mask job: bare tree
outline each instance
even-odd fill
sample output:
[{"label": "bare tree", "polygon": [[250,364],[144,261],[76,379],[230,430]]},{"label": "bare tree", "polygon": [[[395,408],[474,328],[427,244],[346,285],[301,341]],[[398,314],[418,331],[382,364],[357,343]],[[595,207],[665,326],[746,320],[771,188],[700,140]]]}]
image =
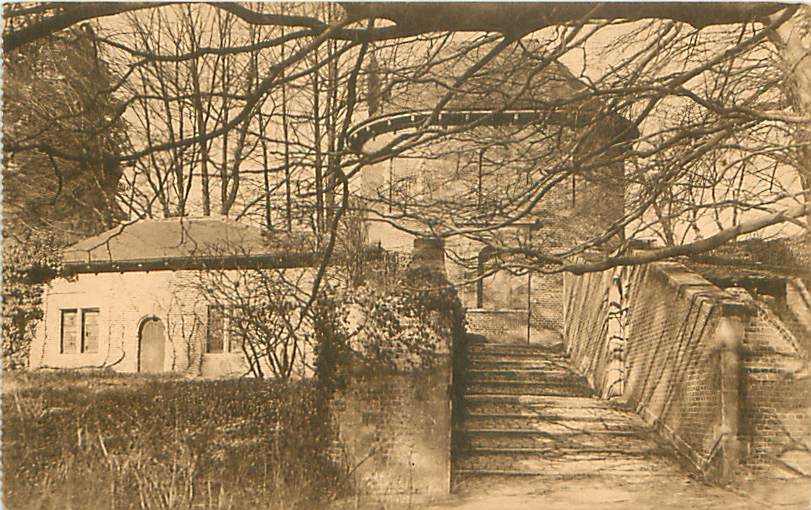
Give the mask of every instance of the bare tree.
[{"label": "bare tree", "polygon": [[303,307],[307,297],[306,272],[301,270],[290,270],[253,269],[236,271],[218,270],[200,272],[195,280],[189,284],[193,290],[206,298],[208,306],[208,352],[226,352],[239,353],[247,363],[248,372],[255,377],[289,378],[297,369],[302,370],[313,362],[307,359],[313,353],[311,318]]},{"label": "bare tree", "polygon": [[[132,149],[114,159],[145,169],[152,158],[163,158],[161,177],[145,195],[188,195],[194,171],[219,176],[221,211],[228,214],[239,201],[248,217],[259,204],[267,225],[274,190],[283,190],[289,226],[310,216],[317,231],[326,233],[326,262],[350,194],[350,181],[393,159],[432,162],[373,200],[368,213],[392,210],[378,218],[417,235],[466,237],[495,247],[513,271],[586,271],[700,252],[742,235],[785,223],[807,228],[807,158],[802,158],[808,115],[802,84],[808,65],[802,58],[803,33],[808,9],[778,4],[424,4],[260,5],[228,3],[185,7],[185,12],[206,12],[219,29],[217,44],[202,46],[196,20],[180,32],[161,27],[163,40],[194,41],[137,47],[106,25],[123,13],[138,19],[178,11],[175,6],[116,4],[39,4],[37,20],[15,26],[20,10],[9,9],[4,44],[10,52],[81,21],[100,20],[93,40],[118,55],[132,113],[146,100],[164,124],[158,132],[132,138]],[[417,114],[406,129],[370,147],[354,144],[349,127],[363,118],[364,82],[376,108],[392,113],[398,108]],[[570,208],[600,203],[599,190],[624,193],[623,212],[595,210],[601,221],[582,221],[570,231],[552,227],[570,216],[566,196],[585,197]],[[644,255],[627,255],[629,240],[651,231],[658,232],[667,247]],[[6,152],[39,151],[68,162],[78,155],[54,147],[11,139]],[[149,81],[165,80],[190,62],[197,62],[164,90],[131,86],[149,69],[164,68]],[[531,242],[508,233],[520,222],[541,226]],[[613,66],[592,66],[607,38]],[[567,77],[558,63],[577,56],[583,67]],[[800,188],[777,176],[792,166],[803,178]],[[601,260],[584,264],[577,258],[596,247],[606,251]],[[484,113],[449,121],[452,112],[484,106]],[[201,193],[205,211],[211,208],[208,182]],[[786,90],[774,69],[793,78]],[[457,188],[450,189],[449,172],[455,171]],[[547,94],[564,83],[565,95]],[[263,165],[254,175],[249,167],[254,160]],[[240,197],[241,191],[260,190],[258,195]],[[528,120],[513,112],[532,110]],[[522,122],[504,122],[511,114]]]}]

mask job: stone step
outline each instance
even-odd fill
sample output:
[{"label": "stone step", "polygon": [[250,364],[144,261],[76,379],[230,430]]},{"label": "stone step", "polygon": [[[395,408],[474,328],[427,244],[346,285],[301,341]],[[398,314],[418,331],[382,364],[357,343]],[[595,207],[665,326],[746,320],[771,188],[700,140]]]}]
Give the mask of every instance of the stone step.
[{"label": "stone step", "polygon": [[[453,492],[461,496],[470,495],[495,495],[507,501],[517,496],[520,501],[524,501],[530,495],[539,498],[558,487],[567,487],[594,476],[589,474],[577,475],[540,474],[536,476],[524,474],[516,475],[492,473],[484,474],[462,470],[453,474]],[[624,474],[615,475],[603,472],[600,477],[601,486],[607,488],[609,497],[608,503],[611,508],[623,508],[614,501],[612,505],[610,488],[620,488],[624,491],[643,490],[650,486],[673,476],[672,472],[661,474],[645,472],[630,478]],[[584,509],[589,508],[601,508],[601,505],[585,504],[576,499],[577,489],[572,494],[572,504],[553,505],[555,509],[570,508]],[[546,508],[541,504],[537,506],[524,506],[521,508]],[[501,507],[506,510],[512,508],[508,505]],[[655,508],[653,502],[648,508]]]},{"label": "stone step", "polygon": [[566,378],[575,378],[579,379],[579,376],[566,369],[553,367],[545,368],[502,367],[495,368],[472,368],[465,370],[463,375],[467,380],[484,379],[491,377],[495,379],[523,379],[532,381],[551,378],[555,379]]},{"label": "stone step", "polygon": [[527,396],[561,396],[584,397],[591,396],[593,392],[588,388],[578,384],[572,384],[565,380],[558,383],[549,381],[536,383],[528,383],[520,381],[499,381],[487,380],[465,384],[465,395],[504,395]]},{"label": "stone step", "polygon": [[468,345],[466,368],[459,378],[463,391],[462,408],[453,431],[453,473],[455,486],[475,486],[477,479],[484,487],[498,479],[534,478],[555,479],[611,475],[622,479],[645,480],[678,472],[679,468],[670,458],[668,448],[638,416],[614,403],[596,398],[587,381],[573,370],[560,345],[554,347],[526,344],[498,344],[483,342]]},{"label": "stone step", "polygon": [[487,384],[491,382],[502,383],[538,384],[549,385],[555,387],[562,385],[577,387],[583,387],[579,378],[571,374],[539,373],[541,372],[532,373],[508,372],[468,373],[463,376],[462,382],[468,384]]},{"label": "stone step", "polygon": [[455,430],[454,435],[454,441],[455,449],[486,448],[494,449],[513,448],[550,449],[548,448],[619,449],[630,452],[650,451],[662,447],[656,439],[655,433],[649,430],[601,431],[584,432],[575,430],[552,432],[534,429],[470,429],[464,430]]},{"label": "stone step", "polygon": [[541,353],[545,355],[562,356],[566,356],[561,346],[551,346],[538,344],[518,343],[477,342],[471,342],[467,344],[468,352],[528,352]]},{"label": "stone step", "polygon": [[518,350],[517,351],[507,350],[502,351],[489,350],[485,351],[469,351],[464,355],[468,361],[497,361],[501,360],[506,361],[539,360],[552,363],[569,364],[569,359],[563,356],[553,355],[538,352]]},{"label": "stone step", "polygon": [[569,368],[570,364],[564,360],[556,360],[529,355],[513,354],[515,355],[503,354],[468,354],[465,363],[466,368],[472,368],[508,366],[516,366],[520,365],[525,368],[531,367],[552,368],[564,370]]},{"label": "stone step", "polygon": [[560,407],[570,409],[580,409],[584,408],[595,409],[616,409],[616,405],[609,401],[599,399],[593,396],[571,397],[571,396],[537,395],[495,394],[466,394],[463,399],[463,406],[491,404],[503,404],[529,406],[535,406],[547,408],[553,408]]},{"label": "stone step", "polygon": [[557,419],[541,419],[534,417],[522,416],[518,417],[500,416],[477,416],[475,417],[465,417],[462,423],[456,428],[461,431],[470,430],[497,429],[535,430],[553,433],[564,433],[570,431],[595,432],[610,431],[638,431],[642,430],[638,424],[625,419],[605,419],[601,418],[583,419],[572,419],[562,415]]},{"label": "stone step", "polygon": [[472,417],[501,416],[514,418],[519,417],[531,417],[539,419],[554,419],[564,417],[571,419],[628,419],[641,421],[636,415],[623,409],[607,407],[588,407],[580,405],[568,406],[557,406],[541,403],[531,404],[515,402],[504,402],[482,401],[470,399],[463,408],[462,417]]},{"label": "stone step", "polygon": [[473,447],[454,450],[454,454],[459,458],[481,455],[486,455],[495,456],[499,455],[516,456],[530,456],[534,455],[546,458],[554,458],[564,455],[587,454],[610,455],[627,455],[631,457],[636,457],[644,455],[655,455],[663,452],[663,450],[656,448],[641,449],[636,451],[629,451],[625,449],[609,448],[597,448],[591,449],[578,446],[571,447]]},{"label": "stone step", "polygon": [[[489,470],[477,469],[455,468],[453,474],[454,493],[463,494],[469,492],[479,493],[484,492],[492,492],[494,487],[507,486],[508,490],[499,490],[499,494],[509,493],[509,489],[515,489],[519,481],[541,480],[552,483],[592,477],[601,473],[600,471],[583,472],[551,471],[536,472],[511,470]],[[627,484],[630,478],[635,484],[646,483],[656,483],[657,479],[669,478],[679,473],[672,471],[662,472],[642,470],[634,472],[620,472],[609,475],[620,484]],[[538,490],[534,485],[528,488],[513,490],[517,494],[528,494]],[[602,474],[600,478],[606,478]]]},{"label": "stone step", "polygon": [[569,367],[568,363],[537,358],[502,359],[494,357],[493,359],[469,359],[466,365],[466,370],[489,369],[493,370],[502,369],[525,369],[548,370],[555,370],[568,371]]},{"label": "stone step", "polygon": [[591,450],[579,451],[568,449],[542,455],[526,453],[514,454],[484,454],[465,456],[458,459],[456,465],[456,472],[460,474],[468,473],[487,474],[511,474],[519,476],[536,476],[557,475],[574,476],[587,474],[596,475],[609,471],[613,474],[643,474],[663,470],[673,472],[673,467],[667,462],[654,462],[659,453],[630,455],[622,452]]}]

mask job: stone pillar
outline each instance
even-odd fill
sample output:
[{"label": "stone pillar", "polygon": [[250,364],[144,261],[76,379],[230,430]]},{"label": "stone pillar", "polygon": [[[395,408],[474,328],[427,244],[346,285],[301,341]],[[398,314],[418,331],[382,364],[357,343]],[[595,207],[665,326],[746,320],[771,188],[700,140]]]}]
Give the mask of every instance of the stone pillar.
[{"label": "stone pillar", "polygon": [[721,318],[715,331],[713,339],[717,350],[720,375],[720,421],[715,432],[719,440],[721,459],[714,478],[723,485],[734,481],[738,470],[741,455],[739,441],[739,416],[742,410],[740,399],[740,352],[745,333],[746,308],[723,302],[721,306]]},{"label": "stone pillar", "polygon": [[410,264],[410,269],[428,270],[439,273],[447,277],[445,262],[445,243],[443,239],[422,237],[414,238],[412,256],[412,260]]}]

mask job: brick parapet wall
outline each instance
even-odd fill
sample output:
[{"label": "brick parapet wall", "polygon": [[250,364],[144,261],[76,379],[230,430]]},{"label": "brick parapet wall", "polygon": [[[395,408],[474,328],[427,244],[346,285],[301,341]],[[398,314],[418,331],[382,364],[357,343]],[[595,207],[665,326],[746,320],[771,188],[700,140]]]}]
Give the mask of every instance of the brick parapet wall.
[{"label": "brick parapet wall", "polygon": [[[624,363],[625,387],[622,399],[632,406],[704,474],[718,480],[726,472],[743,468],[758,470],[761,476],[811,474],[811,379],[807,377],[808,361],[800,348],[808,339],[796,339],[775,314],[744,292],[717,288],[682,265],[659,263],[642,267],[566,277],[564,339],[575,364],[601,394],[605,388],[608,357],[607,328],[610,284],[622,270],[626,293],[627,319]],[[725,322],[738,324],[730,346],[720,325]]]},{"label": "brick parapet wall", "polygon": [[779,325],[766,309],[761,307],[747,324],[743,350],[743,380],[742,395],[745,405],[742,415],[741,431],[740,435],[745,453],[744,462],[746,466],[760,472],[760,476],[782,476],[798,474],[811,474],[811,388],[811,379],[802,376],[803,370],[808,371],[808,362],[797,349],[797,339],[790,338],[791,333]]},{"label": "brick parapet wall", "polygon": [[567,348],[575,365],[602,395],[607,391],[609,355],[608,319],[610,287],[621,271],[626,296],[623,300],[626,311],[624,355],[622,359],[624,375],[622,400],[635,409],[699,470],[711,478],[722,479],[729,475],[729,462],[736,462],[737,394],[739,387],[736,346],[728,331],[741,314],[745,315],[747,308],[733,297],[678,263],[658,263],[645,266],[566,277],[565,290],[566,311],[564,333]]},{"label": "brick parapet wall", "polygon": [[451,460],[451,383],[452,365],[449,356],[444,356],[432,369],[410,373],[387,373],[373,374],[353,380],[333,401],[333,411],[338,428],[338,440],[346,460],[361,491],[372,496],[412,502],[446,493],[450,490]]}]

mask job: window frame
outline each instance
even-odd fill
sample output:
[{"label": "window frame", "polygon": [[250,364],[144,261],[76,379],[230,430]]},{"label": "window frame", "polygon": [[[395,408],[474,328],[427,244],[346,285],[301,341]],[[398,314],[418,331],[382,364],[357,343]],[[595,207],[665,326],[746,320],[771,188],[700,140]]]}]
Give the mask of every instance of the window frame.
[{"label": "window frame", "polygon": [[[100,319],[101,313],[99,307],[81,308],[81,324],[79,352],[83,354],[98,354],[100,347]],[[88,313],[92,313],[96,315],[96,342],[94,351],[89,350],[86,343],[86,323],[87,325],[86,317]]]},{"label": "window frame", "polygon": [[[60,339],[59,350],[60,354],[76,354],[80,353],[78,333],[80,329],[79,325],[80,315],[78,308],[65,308],[60,310]],[[70,313],[74,314],[73,350],[69,351],[66,350],[65,319],[66,315]]]},{"label": "window frame", "polygon": [[[204,354],[209,355],[219,355],[232,353],[231,345],[230,324],[231,315],[230,311],[231,307],[219,304],[209,304],[206,308],[206,330]],[[221,309],[221,324],[222,346],[221,350],[210,350],[212,329],[211,328],[212,309]]]},{"label": "window frame", "polygon": [[[60,330],[59,353],[67,355],[86,354],[97,354],[100,349],[101,338],[100,331],[101,331],[100,324],[101,311],[99,307],[70,307],[70,308],[60,308]],[[87,329],[86,327],[87,323],[86,316],[90,313],[96,313],[96,344],[94,350],[88,350],[85,339]],[[65,318],[68,313],[74,314],[74,318],[73,349],[67,352],[65,348]]]}]

